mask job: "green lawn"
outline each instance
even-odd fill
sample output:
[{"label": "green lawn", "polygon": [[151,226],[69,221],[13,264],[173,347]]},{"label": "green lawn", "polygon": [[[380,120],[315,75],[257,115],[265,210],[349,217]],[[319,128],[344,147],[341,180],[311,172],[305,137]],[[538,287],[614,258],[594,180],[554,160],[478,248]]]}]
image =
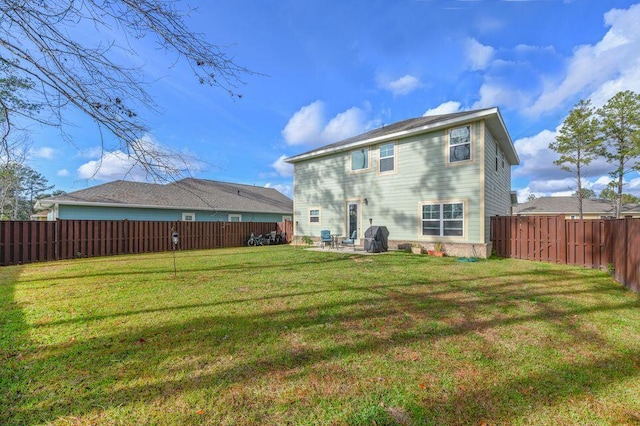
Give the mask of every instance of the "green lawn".
[{"label": "green lawn", "polygon": [[177,252],[178,275],[174,278],[172,253],[89,259],[0,268],[0,424],[228,424],[232,425],[279,424],[388,424],[533,424],[537,425],[602,424],[640,424],[640,299],[603,272],[542,263],[497,259],[468,263],[398,252],[374,256],[313,252],[286,246]]}]

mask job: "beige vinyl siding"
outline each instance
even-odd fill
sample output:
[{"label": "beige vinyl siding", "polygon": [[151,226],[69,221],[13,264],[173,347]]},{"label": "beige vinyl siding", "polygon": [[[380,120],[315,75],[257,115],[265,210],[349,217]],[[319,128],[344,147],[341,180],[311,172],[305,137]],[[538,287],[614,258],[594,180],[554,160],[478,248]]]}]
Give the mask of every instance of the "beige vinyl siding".
[{"label": "beige vinyl siding", "polygon": [[[368,204],[361,203],[361,219],[359,235],[369,226],[369,218],[373,218],[373,224],[388,226],[391,240],[409,240],[465,242],[484,242],[485,238],[480,228],[483,218],[481,208],[482,179],[481,174],[483,168],[481,150],[484,140],[484,127],[477,122],[472,124],[472,161],[453,166],[447,164],[448,153],[447,130],[441,130],[395,141],[396,169],[393,173],[378,173],[379,161],[379,144],[370,146],[369,171],[350,174],[350,150],[295,163],[295,183],[294,187],[296,234],[300,235],[319,236],[320,229],[329,229],[333,232],[344,234],[346,225],[346,199],[368,199]],[[421,237],[421,204],[426,203],[440,203],[446,202],[465,202],[465,237]],[[321,225],[309,227],[306,220],[308,208],[322,206]]]},{"label": "beige vinyl siding", "polygon": [[[487,130],[485,131],[486,151],[485,166],[486,170],[485,177],[485,237],[485,242],[490,242],[490,217],[497,215],[509,215],[511,208],[510,193],[511,189],[510,185],[511,179],[511,166],[504,156],[504,154],[498,145],[492,134]],[[495,159],[496,147],[498,147],[498,168],[496,172]],[[502,161],[504,161],[504,167],[502,167]]]}]

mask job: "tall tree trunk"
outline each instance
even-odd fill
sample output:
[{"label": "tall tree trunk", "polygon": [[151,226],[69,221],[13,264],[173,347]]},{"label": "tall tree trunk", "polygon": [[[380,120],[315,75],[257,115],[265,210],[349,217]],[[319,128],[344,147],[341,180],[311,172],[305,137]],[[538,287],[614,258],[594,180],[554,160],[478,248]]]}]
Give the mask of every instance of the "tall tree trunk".
[{"label": "tall tree trunk", "polygon": [[582,220],[583,218],[583,197],[581,181],[581,174],[580,165],[579,162],[576,166],[577,180],[577,189],[578,203],[578,207],[579,219]]},{"label": "tall tree trunk", "polygon": [[621,216],[622,203],[623,185],[623,177],[622,173],[619,174],[618,183],[618,193],[616,199],[616,209],[615,207],[616,213],[616,217],[618,220]]},{"label": "tall tree trunk", "polygon": [[14,199],[14,205],[13,220],[17,220],[18,219],[19,201],[19,196],[18,191],[16,191]]}]

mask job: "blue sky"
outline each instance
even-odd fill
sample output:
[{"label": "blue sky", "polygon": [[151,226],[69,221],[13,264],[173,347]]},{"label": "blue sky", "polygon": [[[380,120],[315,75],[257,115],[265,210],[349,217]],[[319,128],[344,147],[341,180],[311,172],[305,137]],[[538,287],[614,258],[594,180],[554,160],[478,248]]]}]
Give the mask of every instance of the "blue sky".
[{"label": "blue sky", "polygon": [[[529,195],[567,195],[575,190],[575,178],[552,163],[556,156],[546,148],[569,110],[580,98],[590,98],[596,107],[621,90],[640,91],[640,2],[617,0],[482,0],[308,1],[270,0],[204,1],[189,0],[182,3],[199,8],[188,17],[188,26],[223,48],[237,63],[263,75],[246,76],[241,99],[234,100],[221,90],[198,85],[188,68],[148,43],[141,46],[138,57],[126,59],[143,68],[159,111],[142,113],[150,129],[148,141],[193,156],[195,177],[273,187],[292,196],[292,169],[282,159],[390,123],[427,114],[499,106],[522,163],[513,169],[513,186],[522,201]],[[95,125],[74,111],[68,111],[66,131],[73,137],[73,144],[63,141],[57,130],[31,126],[29,164],[59,189],[70,192],[116,179],[144,179],[119,151],[100,150],[100,135]],[[599,160],[587,169],[586,185],[598,193],[608,182],[609,165]],[[628,175],[625,191],[640,196],[640,175]],[[104,35],[87,34],[88,38]]]}]

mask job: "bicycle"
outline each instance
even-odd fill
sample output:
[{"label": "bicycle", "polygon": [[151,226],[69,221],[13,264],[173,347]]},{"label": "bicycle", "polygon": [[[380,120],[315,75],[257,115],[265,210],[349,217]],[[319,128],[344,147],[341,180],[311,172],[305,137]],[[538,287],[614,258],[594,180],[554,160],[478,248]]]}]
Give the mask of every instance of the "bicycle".
[{"label": "bicycle", "polygon": [[260,246],[264,245],[264,240],[265,240],[262,234],[261,234],[256,237],[253,232],[252,232],[247,242],[248,247],[249,246],[256,246],[260,245]]}]

